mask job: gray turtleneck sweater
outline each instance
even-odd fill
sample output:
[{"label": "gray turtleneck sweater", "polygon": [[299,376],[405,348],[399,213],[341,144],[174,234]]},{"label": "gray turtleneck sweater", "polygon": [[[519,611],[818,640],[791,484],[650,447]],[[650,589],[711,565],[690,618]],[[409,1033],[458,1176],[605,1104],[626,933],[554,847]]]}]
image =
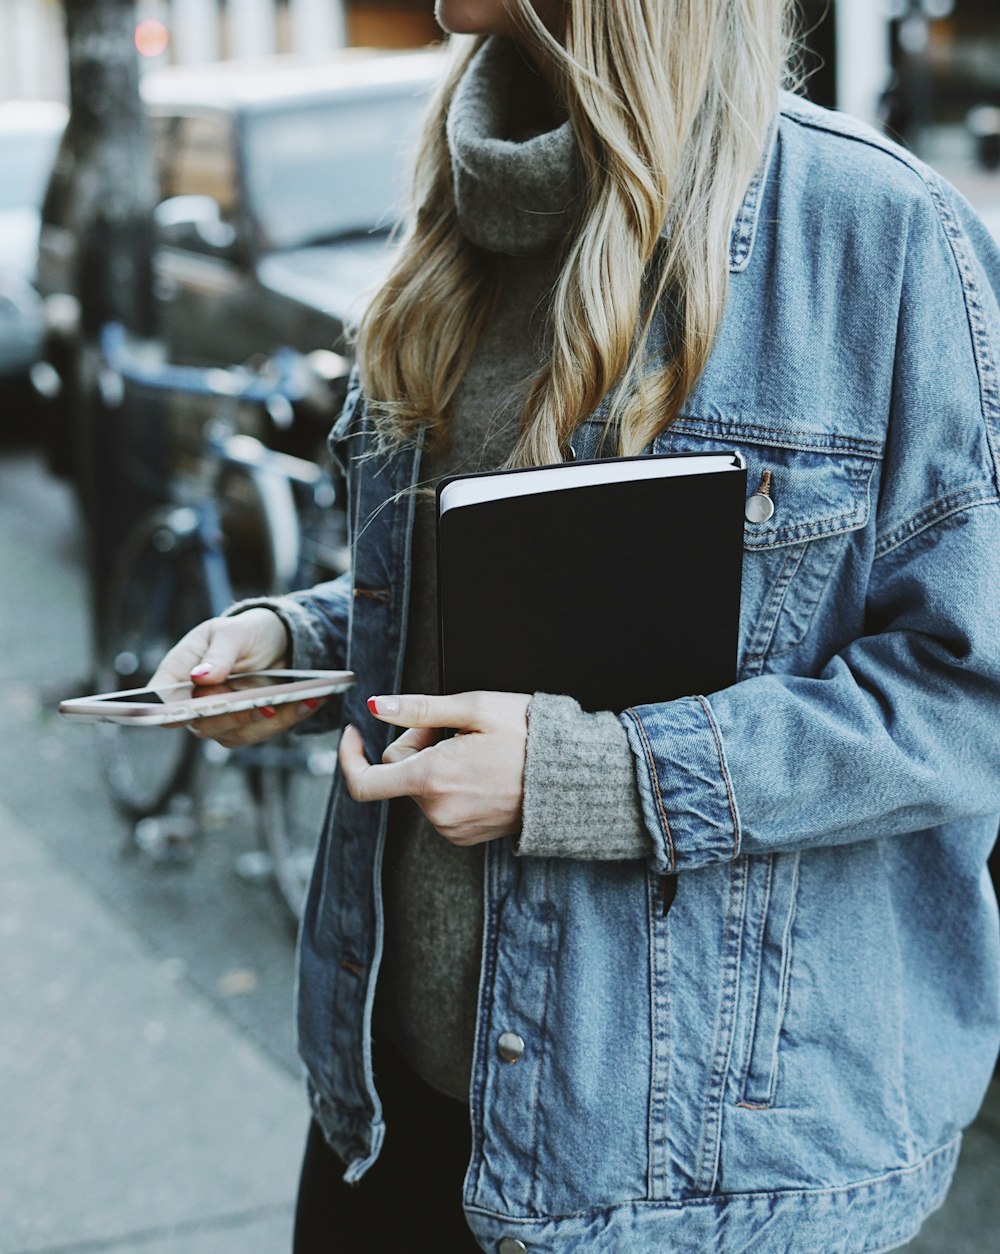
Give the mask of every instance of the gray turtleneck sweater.
[{"label": "gray turtleneck sweater", "polygon": [[[530,379],[542,362],[544,320],[561,246],[572,224],[579,178],[575,146],[569,124],[521,138],[509,102],[541,95],[537,76],[510,42],[492,39],[481,49],[453,97],[447,130],[460,228],[474,244],[502,259],[502,295],[455,395],[448,450],[424,457],[421,482],[431,487],[442,475],[499,467],[512,450]],[[433,830],[412,802],[397,803],[387,843],[384,875],[386,939],[379,1021],[423,1079],[451,1095],[467,1101],[481,957],[483,849],[453,847]],[[651,843],[642,823],[631,752],[623,728],[612,714],[585,714],[569,698],[536,694],[531,702],[520,855],[597,859],[642,858]],[[403,691],[437,692],[436,582],[433,497],[418,501],[413,542],[413,576]]]},{"label": "gray turtleneck sweater", "polygon": [[[543,360],[542,329],[562,243],[573,222],[579,176],[575,144],[568,122],[551,130],[531,129],[532,104],[543,107],[544,93],[539,79],[512,42],[492,38],[481,48],[455,93],[447,124],[455,200],[461,229],[473,243],[499,260],[502,272],[501,297],[455,395],[448,448],[424,456],[421,485],[431,489],[444,474],[497,468],[512,450],[529,382]],[[392,1040],[421,1077],[443,1092],[467,1102],[474,1039],[482,940],[483,847],[453,847],[430,826],[414,803],[405,798],[392,804],[384,862],[385,944],[376,1005],[375,1032]],[[651,843],[642,821],[633,760],[624,729],[612,713],[585,714],[569,697],[534,694],[530,707],[519,855],[611,860],[647,857]],[[434,494],[418,496],[413,537],[413,571],[403,691],[433,693],[438,689]],[[323,664],[308,649],[309,634],[297,604],[279,600],[266,603],[280,613],[292,636],[294,666]]]}]

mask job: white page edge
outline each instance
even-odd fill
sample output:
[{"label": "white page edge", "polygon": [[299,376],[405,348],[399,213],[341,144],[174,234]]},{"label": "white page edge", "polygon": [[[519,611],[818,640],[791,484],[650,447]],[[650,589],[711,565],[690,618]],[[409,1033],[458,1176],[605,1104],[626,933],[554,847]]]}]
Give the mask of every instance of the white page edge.
[{"label": "white page edge", "polygon": [[745,461],[740,453],[734,450],[724,453],[671,456],[652,456],[580,463],[568,462],[560,465],[454,479],[442,488],[439,498],[439,517],[454,508],[565,489],[693,474],[713,473],[745,469]]}]

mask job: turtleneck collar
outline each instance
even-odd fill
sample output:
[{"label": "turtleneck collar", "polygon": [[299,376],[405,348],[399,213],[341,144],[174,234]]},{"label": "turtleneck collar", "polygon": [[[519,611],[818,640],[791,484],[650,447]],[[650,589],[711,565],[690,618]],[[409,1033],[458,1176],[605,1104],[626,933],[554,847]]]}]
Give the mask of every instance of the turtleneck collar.
[{"label": "turtleneck collar", "polygon": [[461,230],[473,243],[489,251],[514,256],[536,256],[551,252],[564,238],[573,221],[580,180],[580,167],[575,140],[568,120],[551,130],[521,138],[512,137],[510,102],[526,90],[537,89],[534,70],[512,40],[492,36],[477,52],[454,93],[447,120],[447,136],[452,162],[454,196]]}]

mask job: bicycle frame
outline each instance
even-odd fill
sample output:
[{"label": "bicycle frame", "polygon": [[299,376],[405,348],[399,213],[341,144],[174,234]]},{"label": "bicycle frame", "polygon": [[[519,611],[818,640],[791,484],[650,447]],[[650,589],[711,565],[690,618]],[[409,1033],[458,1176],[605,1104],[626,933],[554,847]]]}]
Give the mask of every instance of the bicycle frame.
[{"label": "bicycle frame", "polygon": [[[337,500],[332,480],[317,464],[271,449],[217,414],[199,426],[193,473],[174,473],[165,479],[165,500],[139,519],[121,549],[105,633],[109,679],[130,679],[144,661],[154,668],[164,651],[197,621],[222,614],[241,593],[234,585],[233,541],[225,500],[239,507],[241,492],[231,499],[224,490],[227,472],[234,471],[252,485],[252,509],[259,514],[264,550],[249,548],[255,590],[281,594],[331,568],[330,553],[341,561],[341,548],[323,526],[302,533],[301,493],[311,498],[304,508],[330,506]],[[158,757],[152,746],[142,750],[134,734],[111,727],[105,740],[105,772],[117,803],[139,820],[134,833],[136,844],[160,859],[185,853],[194,829],[187,786],[199,776],[195,764],[230,762],[246,772],[259,816],[259,831],[277,891],[294,918],[300,912],[314,835],[312,819],[324,797],[323,783],[330,773],[333,748],[269,741],[229,751],[186,737],[172,743],[184,751]],[[249,401],[271,409],[278,402],[286,408],[309,392],[309,362],[289,349],[276,354],[266,371],[175,366],[129,344],[122,328],[111,325],[103,330],[104,386],[124,396],[126,382],[160,392],[205,397],[227,408]],[[171,806],[184,802],[187,808],[172,816]]]}]

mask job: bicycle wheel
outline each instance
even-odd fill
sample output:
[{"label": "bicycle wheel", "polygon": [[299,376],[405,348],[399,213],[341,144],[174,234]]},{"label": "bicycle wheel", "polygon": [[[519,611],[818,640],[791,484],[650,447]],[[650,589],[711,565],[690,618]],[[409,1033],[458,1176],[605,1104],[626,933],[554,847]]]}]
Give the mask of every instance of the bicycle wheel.
[{"label": "bicycle wheel", "polygon": [[277,764],[261,766],[259,775],[261,844],[271,858],[273,886],[295,920],[301,917],[329,795],[331,781],[336,761],[338,734],[331,733],[305,738],[286,736],[275,747]]},{"label": "bicycle wheel", "polygon": [[[174,526],[174,510],[157,509],[140,521],[122,548],[110,585],[99,655],[99,681],[104,691],[144,687],[166,652],[190,628],[211,615],[210,600],[196,549]],[[133,817],[142,817],[160,811],[172,793],[183,787],[199,752],[199,743],[182,729],[127,727],[117,724],[103,724],[99,726],[102,764],[111,795],[120,808]]]}]

